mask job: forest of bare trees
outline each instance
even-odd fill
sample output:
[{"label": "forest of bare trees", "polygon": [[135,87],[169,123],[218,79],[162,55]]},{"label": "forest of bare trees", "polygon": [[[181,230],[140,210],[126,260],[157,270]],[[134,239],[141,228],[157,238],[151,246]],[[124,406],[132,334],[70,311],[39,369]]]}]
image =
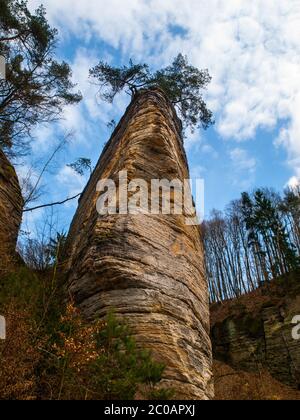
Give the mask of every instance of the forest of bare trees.
[{"label": "forest of bare trees", "polygon": [[211,301],[216,302],[234,298],[254,290],[275,278],[285,275],[298,269],[300,265],[300,188],[287,189],[282,196],[268,189],[259,189],[250,194],[243,193],[241,199],[231,202],[224,213],[217,211],[213,211],[209,220],[203,223],[203,234],[206,257],[206,266],[209,283]]}]

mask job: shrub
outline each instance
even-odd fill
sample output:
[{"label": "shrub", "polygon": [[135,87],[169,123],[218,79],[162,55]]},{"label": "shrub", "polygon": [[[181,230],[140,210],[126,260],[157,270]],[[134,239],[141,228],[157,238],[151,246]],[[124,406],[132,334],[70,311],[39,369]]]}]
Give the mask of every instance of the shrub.
[{"label": "shrub", "polygon": [[24,267],[0,279],[0,301],[1,315],[6,316],[8,331],[7,340],[0,342],[0,399],[84,400],[91,399],[132,399],[136,398],[171,399],[172,391],[158,387],[164,369],[163,365],[153,360],[149,351],[139,349],[127,325],[116,318],[112,312],[105,319],[87,323],[82,318],[79,311],[72,303],[65,305],[66,294],[63,287],[63,278],[57,278],[56,266],[51,270],[42,273],[36,272]]},{"label": "shrub", "polygon": [[52,366],[53,377],[52,392],[57,388],[58,392],[54,399],[106,399],[110,400],[119,399],[127,400],[134,399],[138,393],[140,397],[147,398],[158,396],[168,398],[172,394],[168,391],[156,389],[156,384],[160,381],[164,369],[163,365],[154,361],[149,351],[138,349],[127,325],[117,319],[115,315],[111,312],[105,320],[100,320],[87,324],[82,321],[79,311],[75,309],[74,305],[70,304],[67,308],[66,315],[61,318],[58,339],[53,344],[49,353],[53,353]]}]

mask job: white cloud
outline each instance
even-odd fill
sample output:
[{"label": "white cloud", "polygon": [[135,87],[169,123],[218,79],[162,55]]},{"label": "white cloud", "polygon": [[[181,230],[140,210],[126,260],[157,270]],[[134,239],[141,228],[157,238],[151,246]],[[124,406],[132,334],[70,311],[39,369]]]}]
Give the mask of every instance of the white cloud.
[{"label": "white cloud", "polygon": [[85,177],[81,176],[74,171],[73,169],[68,166],[63,166],[60,170],[56,176],[56,180],[57,184],[61,187],[63,186],[63,190],[67,196],[62,198],[72,197],[82,192],[87,181]]},{"label": "white cloud", "polygon": [[212,146],[208,144],[204,144],[201,148],[201,152],[204,154],[205,154],[209,155],[215,159],[219,156],[217,152]]},{"label": "white cloud", "polygon": [[190,173],[190,178],[193,180],[202,179],[204,177],[205,173],[208,170],[203,166],[199,165],[195,165],[191,168]]},{"label": "white cloud", "polygon": [[188,128],[186,130],[184,141],[185,147],[187,151],[194,150],[194,151],[199,150],[199,148],[203,140],[202,137],[200,130],[198,129],[193,130],[193,131]]},{"label": "white cloud", "polygon": [[[242,141],[254,137],[258,128],[273,130],[282,119],[286,121],[277,143],[287,150],[290,164],[298,177],[300,170],[300,115],[299,111],[300,101],[300,0],[254,0],[247,2],[243,0],[212,0],[208,2],[204,0],[129,0],[125,2],[120,0],[90,0],[88,4],[80,0],[44,0],[51,22],[61,29],[64,38],[76,36],[84,42],[95,37],[120,50],[125,62],[131,56],[148,61],[157,67],[167,63],[180,51],[188,55],[193,64],[201,68],[208,68],[213,77],[213,81],[207,93],[207,100],[216,115],[216,130],[224,137]],[[87,95],[84,105],[92,117],[103,117],[110,109],[102,109],[101,114],[92,97],[94,93],[92,88],[82,79],[91,60],[86,60],[87,55],[81,51],[76,56],[74,77],[80,79],[80,85],[84,85],[83,93]],[[175,36],[170,29],[170,25],[178,25],[185,29],[185,36]],[[74,116],[68,116],[68,121],[84,123],[74,110]],[[30,0],[31,5],[38,5],[40,0]]]},{"label": "white cloud", "polygon": [[228,153],[230,158],[232,171],[231,174],[233,182],[241,188],[248,189],[253,183],[255,176],[257,166],[257,162],[255,158],[250,156],[246,150],[239,148],[235,148]]},{"label": "white cloud", "polygon": [[235,166],[236,169],[240,171],[247,171],[251,173],[253,173],[256,169],[257,163],[255,158],[249,156],[246,150],[239,148],[234,148],[230,153],[230,157]]},{"label": "white cloud", "polygon": [[76,107],[72,106],[67,107],[64,113],[61,123],[62,128],[66,130],[75,130],[77,140],[75,144],[78,144],[78,138],[81,143],[87,142],[93,129],[99,131],[100,124],[106,125],[113,117],[122,115],[130,100],[129,96],[124,93],[117,96],[113,104],[102,101],[99,97],[99,87],[91,82],[89,78],[89,69],[96,65],[99,60],[99,56],[97,56],[95,51],[90,51],[83,48],[78,49],[74,60],[71,64],[73,72],[73,80],[77,87],[81,92],[84,98],[80,105]]},{"label": "white cloud", "polygon": [[300,178],[297,178],[295,175],[293,178],[292,176],[286,185],[286,187],[293,189],[297,189],[296,188],[300,187]]}]

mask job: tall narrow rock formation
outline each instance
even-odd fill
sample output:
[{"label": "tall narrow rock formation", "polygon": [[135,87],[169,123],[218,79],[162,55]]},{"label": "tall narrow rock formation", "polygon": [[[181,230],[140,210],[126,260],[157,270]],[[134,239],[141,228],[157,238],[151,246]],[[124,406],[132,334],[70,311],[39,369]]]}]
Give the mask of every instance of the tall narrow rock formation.
[{"label": "tall narrow rock formation", "polygon": [[19,183],[15,170],[0,148],[0,275],[4,273],[13,262],[14,258],[17,239],[22,217],[23,200]]},{"label": "tall narrow rock formation", "polygon": [[211,346],[209,336],[209,314],[208,295],[203,262],[203,250],[198,226],[186,226],[184,215],[113,215],[99,216],[96,210],[96,203],[100,193],[95,192],[98,181],[106,178],[117,180],[119,171],[128,170],[128,179],[142,179],[150,183],[151,179],[189,179],[188,167],[181,137],[181,124],[173,107],[160,90],[140,92],[136,95],[105,148],[93,174],[80,200],[78,209],[72,223],[67,243],[67,253],[66,266],[69,290],[87,319],[105,315],[111,308],[129,324],[139,345],[151,349],[154,357],[166,365],[162,383],[175,390],[177,398],[190,399],[209,399],[213,395],[211,376]]}]

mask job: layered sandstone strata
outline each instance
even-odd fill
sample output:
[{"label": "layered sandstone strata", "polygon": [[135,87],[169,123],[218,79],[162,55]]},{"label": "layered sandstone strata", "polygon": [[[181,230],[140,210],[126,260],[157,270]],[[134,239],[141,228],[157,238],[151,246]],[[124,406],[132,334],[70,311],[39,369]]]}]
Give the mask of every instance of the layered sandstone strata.
[{"label": "layered sandstone strata", "polygon": [[87,319],[105,315],[111,308],[129,323],[139,345],[152,350],[155,358],[166,364],[163,382],[167,387],[175,389],[177,398],[198,399],[212,398],[211,347],[209,336],[209,314],[208,295],[204,269],[202,244],[198,226],[187,226],[184,215],[114,215],[98,216],[96,205],[99,194],[96,189],[99,180],[107,178],[118,181],[119,171],[127,171],[129,180],[140,178],[150,183],[151,179],[189,179],[189,173],[181,135],[181,124],[173,107],[159,90],[141,92],[134,98],[105,148],[93,174],[80,200],[78,209],[72,223],[67,243],[67,269],[69,290]]},{"label": "layered sandstone strata", "polygon": [[[285,278],[273,281],[267,288],[257,291],[253,295],[245,296],[236,301],[235,300],[226,302],[221,307],[217,305],[212,305],[212,337],[214,358],[224,362],[236,368],[256,372],[267,369],[274,378],[296,389],[300,389],[300,340],[295,339],[292,333],[294,328],[297,333],[300,329],[296,327],[297,321],[293,325],[293,319],[297,320],[300,312],[300,272],[296,271]],[[225,314],[220,316],[220,310]]]},{"label": "layered sandstone strata", "polygon": [[22,218],[23,200],[19,183],[16,173],[13,167],[4,154],[0,149],[0,274],[2,274],[13,262],[15,255],[15,251],[18,234]]}]

